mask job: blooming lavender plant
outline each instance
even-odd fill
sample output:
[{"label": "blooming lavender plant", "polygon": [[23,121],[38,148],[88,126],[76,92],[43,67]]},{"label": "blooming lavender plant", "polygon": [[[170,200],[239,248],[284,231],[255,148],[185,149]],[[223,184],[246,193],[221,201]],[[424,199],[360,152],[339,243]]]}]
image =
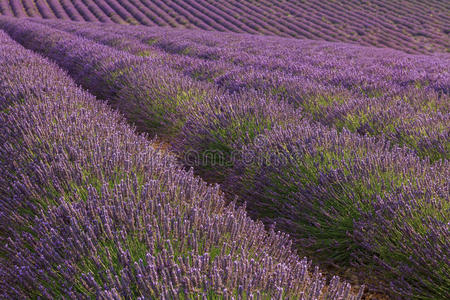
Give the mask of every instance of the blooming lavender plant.
[{"label": "blooming lavender plant", "polygon": [[[185,125],[173,142],[173,149],[183,160],[188,165],[192,163],[198,172],[213,180],[220,182],[229,175],[229,170],[236,160],[243,159],[240,151],[244,145],[251,143],[255,138],[277,126],[292,126],[303,118],[301,112],[286,104],[262,97],[256,93],[249,93],[233,96],[217,97],[201,104],[187,116]],[[189,161],[194,157],[195,161]]]}]

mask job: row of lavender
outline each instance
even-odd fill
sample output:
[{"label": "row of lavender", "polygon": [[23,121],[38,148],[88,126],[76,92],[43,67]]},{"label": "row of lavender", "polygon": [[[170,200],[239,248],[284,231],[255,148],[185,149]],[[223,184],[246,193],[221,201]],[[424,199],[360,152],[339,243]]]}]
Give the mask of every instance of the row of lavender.
[{"label": "row of lavender", "polygon": [[373,45],[398,49],[413,53],[446,52],[449,46],[447,25],[449,21],[448,16],[443,13],[447,8],[445,3],[428,0],[424,3],[409,0],[406,4],[400,5],[384,0],[371,1],[370,3],[361,3],[355,0],[342,1],[338,3],[317,0],[304,2],[292,1],[275,2],[271,0],[254,2],[250,1],[184,0],[129,0],[125,1],[107,0],[84,1],[80,0],[0,0],[0,10],[3,15],[21,17],[42,17],[46,19],[62,19],[78,21],[93,21],[165,26],[195,28],[228,32],[272,35],[333,41],[357,42],[364,45]]},{"label": "row of lavender", "polygon": [[147,137],[136,135],[119,115],[76,86],[70,77],[58,67],[19,45],[0,30],[0,93],[1,99],[0,128],[0,168],[2,175],[0,182],[0,226],[1,237],[0,280],[1,296],[7,298],[78,298],[82,297],[175,299],[179,297],[192,298],[285,299],[357,299],[362,296],[350,294],[350,286],[334,278],[325,289],[326,281],[317,269],[313,274],[309,272],[310,263],[295,256],[287,236],[265,231],[262,224],[251,221],[243,210],[226,205],[217,187],[211,187],[180,168],[171,156],[157,151]]},{"label": "row of lavender", "polygon": [[92,24],[53,20],[34,19],[35,21],[62,27],[62,29],[77,30],[91,28],[112,33],[131,36],[167,52],[185,55],[208,60],[216,60],[240,66],[249,66],[263,70],[277,71],[291,75],[299,75],[312,79],[349,88],[355,85],[365,89],[365,93],[374,92],[383,92],[389,82],[390,88],[398,92],[399,88],[412,87],[418,85],[427,86],[432,90],[449,93],[449,83],[443,77],[449,74],[445,65],[450,61],[447,53],[433,56],[421,55],[408,55],[402,52],[393,50],[372,48],[345,44],[271,37],[225,33],[218,35],[213,32],[194,30],[178,30],[161,27],[131,26],[122,26],[114,24]]},{"label": "row of lavender", "polygon": [[[447,68],[450,64],[449,58],[415,57],[394,51],[374,50],[366,48],[327,44],[296,43],[287,39],[272,39],[247,36],[228,36],[229,44],[224,46],[223,41],[204,32],[175,31],[163,29],[131,28],[127,26],[105,26],[56,21],[34,21],[49,25],[137,55],[157,57],[170,67],[192,78],[212,82],[231,93],[256,90],[269,97],[275,97],[301,108],[311,119],[339,130],[345,128],[363,135],[384,136],[394,144],[407,146],[416,151],[419,156],[436,160],[450,158],[449,128],[450,118],[448,107],[450,102],[449,89],[450,75]],[[329,50],[340,48],[344,54],[331,56]],[[285,51],[278,45],[285,45]],[[161,53],[161,49],[171,54]],[[264,46],[255,47],[263,42]]]},{"label": "row of lavender", "polygon": [[[255,3],[233,0],[228,2],[229,7],[245,12],[247,21],[266,29],[277,35],[285,36],[304,37],[312,39],[317,38],[332,41],[356,41],[361,44],[395,48],[415,52],[423,52],[428,51],[432,48],[442,50],[448,48],[448,43],[445,39],[445,24],[448,18],[438,9],[443,4],[432,1],[427,1],[427,5],[413,1],[409,1],[404,5],[397,5],[387,1],[378,1],[362,2],[354,0],[341,1],[337,3],[330,1],[284,1],[275,3],[270,0],[265,0]],[[217,4],[216,0],[205,0],[205,2]]]},{"label": "row of lavender", "polygon": [[[329,262],[345,267],[350,264],[362,273],[376,275],[378,285],[404,297],[431,298],[447,297],[449,293],[449,252],[448,206],[449,193],[448,180],[450,167],[447,160],[436,162],[433,166],[422,160],[406,149],[391,148],[386,141],[361,136],[345,131],[341,133],[304,120],[301,112],[274,99],[262,97],[256,92],[228,95],[214,89],[209,85],[181,76],[166,66],[160,57],[138,57],[56,30],[32,23],[1,19],[1,26],[24,45],[48,56],[69,72],[76,80],[97,95],[107,99],[141,130],[153,133],[163,132],[173,139],[174,149],[188,165],[193,155],[197,157],[196,165],[198,173],[215,176],[224,183],[224,188],[235,192],[248,203],[248,208],[253,214],[290,232],[298,239],[298,246]],[[210,153],[221,153],[222,164],[209,157]]]}]

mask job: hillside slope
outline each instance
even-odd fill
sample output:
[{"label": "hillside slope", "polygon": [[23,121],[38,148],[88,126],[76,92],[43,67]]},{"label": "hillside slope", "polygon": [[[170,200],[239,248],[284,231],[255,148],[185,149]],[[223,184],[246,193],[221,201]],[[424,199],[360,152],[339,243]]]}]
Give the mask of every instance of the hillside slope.
[{"label": "hillside slope", "polygon": [[0,0],[0,14],[19,17],[41,17],[47,19],[64,19],[78,21],[139,24],[143,25],[180,27],[233,32],[259,34],[334,41],[356,42],[360,44],[398,49],[411,53],[448,52],[450,47],[449,31],[450,17],[450,2],[434,0],[420,1],[416,0],[398,1],[383,0],[369,1],[350,0],[338,1],[323,1],[319,0],[305,1],[285,0],[281,1],[267,0],[259,1],[173,0],[23,0]]}]

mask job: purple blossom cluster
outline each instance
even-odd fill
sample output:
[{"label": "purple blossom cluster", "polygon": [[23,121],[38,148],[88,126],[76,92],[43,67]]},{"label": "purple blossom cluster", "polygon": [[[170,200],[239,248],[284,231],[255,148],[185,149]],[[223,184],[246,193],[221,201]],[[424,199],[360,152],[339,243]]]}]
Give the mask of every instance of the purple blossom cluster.
[{"label": "purple blossom cluster", "polygon": [[250,220],[244,209],[226,204],[217,186],[211,186],[181,168],[172,156],[157,150],[145,135],[137,135],[121,116],[83,90],[59,67],[16,43],[4,32],[0,30],[0,141],[2,145],[0,152],[0,246],[0,293],[3,298],[100,298],[217,299],[361,299],[362,289],[358,295],[352,293],[349,285],[334,277],[328,284],[318,269],[310,272],[310,262],[297,256],[287,235],[265,230],[261,223]]},{"label": "purple blossom cluster", "polygon": [[365,1],[356,0],[332,1],[311,0],[307,1],[278,1],[270,0],[252,1],[230,0],[225,2],[216,0],[81,0],[35,0],[37,9],[29,9],[35,5],[29,0],[0,0],[0,13],[7,16],[26,17],[41,17],[45,19],[69,19],[75,21],[97,22],[154,26],[166,26],[182,28],[194,28],[203,30],[266,35],[351,43],[357,43],[361,45],[392,48],[412,53],[448,52],[450,45],[448,23],[448,6],[445,1],[429,0],[424,1],[408,0],[400,3],[387,0]]},{"label": "purple blossom cluster", "polygon": [[[100,34],[95,35],[85,28],[77,29],[73,23],[67,31],[75,31],[82,37],[30,21],[0,18],[0,26],[25,47],[45,55],[67,71],[72,78],[99,98],[106,99],[140,130],[153,134],[163,134],[172,141],[173,149],[182,161],[192,150],[202,157],[215,151],[233,159],[225,159],[226,164],[194,166],[196,171],[209,180],[222,182],[222,189],[246,203],[251,214],[276,227],[293,234],[298,249],[319,258],[321,263],[337,265],[344,269],[350,266],[360,272],[362,277],[396,297],[419,298],[446,298],[449,294],[449,193],[449,177],[448,148],[443,148],[443,157],[432,162],[417,155],[417,149],[401,148],[390,142],[389,136],[381,134],[374,137],[347,130],[348,124],[337,130],[325,122],[318,122],[306,112],[289,101],[282,101],[275,95],[270,96],[262,90],[248,89],[233,93],[207,81],[199,81],[181,72],[171,63],[177,59],[163,49],[139,43],[138,33],[130,38],[120,37],[106,30]],[[448,96],[448,90],[437,90],[433,87],[422,92],[438,94],[438,101],[427,104],[424,97],[416,102],[435,107],[426,117],[439,113],[448,118],[448,104],[440,100]],[[444,135],[437,148],[448,147],[448,136]],[[211,48],[213,41],[196,36]],[[442,68],[436,67],[436,72],[429,76],[439,76]],[[135,243],[124,238],[120,243]],[[85,198],[90,197],[88,192],[82,192]],[[444,122],[442,130],[449,130]],[[226,59],[222,65],[229,67]],[[367,97],[368,101],[380,99]]]}]

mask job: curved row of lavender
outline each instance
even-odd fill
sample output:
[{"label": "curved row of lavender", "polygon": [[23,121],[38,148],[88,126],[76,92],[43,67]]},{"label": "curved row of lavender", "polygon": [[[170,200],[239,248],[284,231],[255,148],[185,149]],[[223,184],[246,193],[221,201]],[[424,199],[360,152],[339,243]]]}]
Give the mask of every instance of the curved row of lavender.
[{"label": "curved row of lavender", "polygon": [[217,177],[224,183],[223,188],[234,191],[248,202],[248,208],[253,214],[294,234],[300,249],[306,249],[327,263],[339,264],[343,269],[350,265],[366,277],[375,276],[377,286],[397,296],[421,298],[446,298],[449,294],[449,193],[448,179],[450,167],[447,159],[433,164],[420,159],[407,149],[393,148],[383,139],[376,139],[344,131],[340,133],[321,125],[311,123],[290,105],[254,92],[229,95],[206,84],[180,75],[166,65],[158,58],[133,56],[73,35],[34,23],[1,18],[1,26],[22,44],[41,53],[54,60],[81,84],[98,96],[107,99],[141,130],[153,133],[164,133],[174,141],[175,149],[187,165],[191,154],[198,154],[203,162],[209,153],[219,152],[225,156],[225,164],[214,165],[209,161],[203,165],[195,165],[199,173]]},{"label": "curved row of lavender", "polygon": [[286,235],[265,231],[262,224],[251,221],[243,210],[226,205],[217,187],[209,186],[189,172],[183,171],[171,156],[157,151],[147,137],[136,135],[119,115],[81,89],[58,67],[19,45],[0,30],[0,93],[1,97],[0,130],[0,168],[2,175],[0,181],[0,225],[1,231],[0,285],[2,297],[21,299],[39,297],[50,299],[62,297],[73,298],[87,297],[112,298],[164,299],[210,297],[258,299],[264,298],[341,299],[357,299],[362,296],[350,294],[350,285],[341,282],[335,276],[325,288],[326,281],[319,271],[309,272],[310,263],[296,256]]},{"label": "curved row of lavender", "polygon": [[449,52],[450,43],[448,25],[450,20],[447,12],[450,8],[446,1],[432,0],[421,1],[417,0],[409,0],[399,3],[386,0],[378,0],[362,2],[357,0],[333,1],[314,0],[310,1],[276,1],[272,0],[252,1],[229,0],[225,2],[216,0],[103,0],[86,1],[82,0],[0,0],[0,13],[7,16],[26,17],[40,17],[46,19],[59,19],[94,22],[140,24],[150,26],[167,26],[183,28],[195,28],[213,31],[259,34],[333,41],[355,42],[360,44],[398,49],[413,53]]},{"label": "curved row of lavender", "polygon": [[[232,35],[218,38],[207,32],[178,31],[163,29],[158,30],[141,27],[93,25],[58,21],[41,21],[34,19],[32,21],[49,25],[139,56],[157,57],[170,67],[194,79],[211,82],[231,93],[257,90],[269,97],[275,97],[301,108],[311,119],[339,130],[345,128],[363,135],[384,136],[394,144],[408,146],[420,156],[433,161],[450,158],[449,128],[450,118],[449,104],[450,100],[450,57],[411,56],[400,52],[326,43],[299,42],[287,39]],[[340,53],[331,55],[334,50]],[[224,45],[224,40],[230,41]]]}]

